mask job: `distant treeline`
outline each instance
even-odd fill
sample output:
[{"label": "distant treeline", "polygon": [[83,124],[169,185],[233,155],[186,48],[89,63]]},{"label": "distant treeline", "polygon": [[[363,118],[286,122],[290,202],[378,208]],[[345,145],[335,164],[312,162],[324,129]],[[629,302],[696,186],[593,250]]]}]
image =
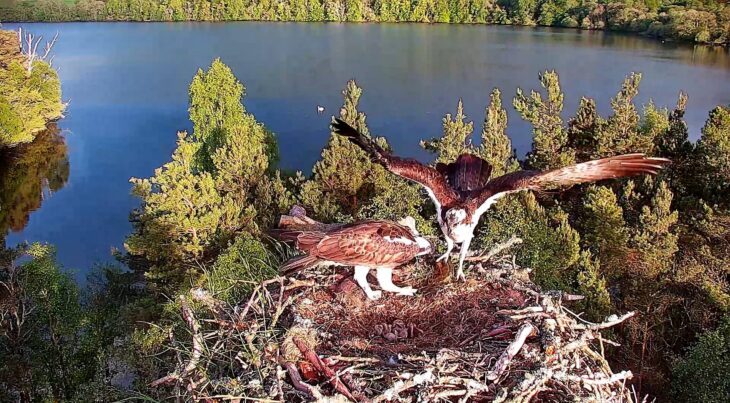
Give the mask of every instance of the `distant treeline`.
[{"label": "distant treeline", "polygon": [[722,45],[730,45],[730,7],[722,0],[604,0],[600,1],[586,0],[105,0],[5,0],[0,5],[0,21],[237,21],[241,20],[286,21],[409,22],[500,24],[553,26],[587,29],[603,29],[634,32],[661,38]]}]

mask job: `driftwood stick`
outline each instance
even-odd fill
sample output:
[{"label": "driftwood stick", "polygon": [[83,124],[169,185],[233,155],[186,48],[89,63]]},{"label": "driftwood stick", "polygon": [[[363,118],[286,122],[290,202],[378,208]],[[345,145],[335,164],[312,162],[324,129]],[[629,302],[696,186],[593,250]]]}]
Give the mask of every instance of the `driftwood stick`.
[{"label": "driftwood stick", "polygon": [[602,323],[594,324],[577,324],[573,326],[573,329],[578,330],[599,330],[608,328],[617,325],[634,316],[635,316],[636,312],[635,311],[631,311],[619,317],[613,316],[608,318],[608,320]]},{"label": "driftwood stick", "polygon": [[375,403],[386,401],[397,401],[399,393],[424,383],[432,382],[435,379],[431,369],[427,369],[423,374],[413,375],[408,373],[402,374],[408,376],[409,378],[405,380],[399,380],[394,382],[393,386],[385,391],[380,395],[371,400]]},{"label": "driftwood stick", "polygon": [[521,244],[523,242],[522,239],[514,235],[510,239],[505,242],[496,245],[488,251],[483,251],[480,255],[467,257],[465,260],[469,262],[484,262],[488,261],[498,254],[507,249],[515,245]]},{"label": "driftwood stick", "polygon": [[631,379],[633,375],[631,371],[625,370],[604,378],[593,378],[582,376],[569,375],[564,373],[554,373],[553,378],[558,380],[575,382],[593,386],[606,385]]},{"label": "driftwood stick", "polygon": [[487,374],[487,379],[491,381],[495,381],[502,375],[518,352],[519,352],[528,337],[537,331],[534,325],[528,322],[521,326],[514,341],[513,341],[503,353],[495,365],[494,369]]}]

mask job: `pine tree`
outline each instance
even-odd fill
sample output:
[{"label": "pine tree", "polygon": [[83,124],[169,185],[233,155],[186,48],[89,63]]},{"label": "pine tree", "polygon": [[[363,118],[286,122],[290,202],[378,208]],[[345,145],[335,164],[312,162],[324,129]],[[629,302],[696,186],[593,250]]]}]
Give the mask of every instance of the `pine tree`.
[{"label": "pine tree", "polygon": [[190,102],[189,109],[190,119],[193,124],[193,139],[197,141],[204,141],[217,130],[225,129],[242,124],[245,110],[240,101],[245,93],[245,88],[235,77],[229,67],[224,64],[220,59],[215,59],[207,71],[199,69],[193,79],[189,89]]},{"label": "pine tree", "polygon": [[676,106],[669,116],[669,127],[663,134],[656,137],[655,144],[658,152],[663,156],[672,159],[675,164],[681,159],[688,157],[692,150],[692,145],[688,138],[688,129],[686,121],[684,119],[685,111],[688,98],[686,93],[680,92]]},{"label": "pine tree", "polygon": [[605,123],[598,114],[595,102],[592,98],[582,97],[577,111],[574,117],[568,122],[568,136],[570,146],[576,150],[576,156],[578,160],[588,160],[592,155],[596,147],[596,132],[600,126]]},{"label": "pine tree", "polygon": [[625,261],[629,236],[623,216],[623,211],[617,200],[615,193],[609,187],[601,186],[591,186],[586,193],[583,204],[583,217],[580,221],[584,246],[594,252],[601,261],[604,274],[611,279],[620,275],[622,270],[625,266]]},{"label": "pine tree", "polygon": [[585,296],[585,301],[582,306],[592,320],[597,320],[602,319],[611,309],[611,302],[606,281],[601,274],[601,265],[599,259],[594,259],[589,251],[582,251],[577,265],[579,270],[577,277],[578,286],[577,290],[579,294]]},{"label": "pine tree", "polygon": [[730,206],[727,195],[730,191],[730,108],[719,106],[712,111],[702,131],[702,137],[697,143],[695,160],[698,165],[697,170],[698,178],[696,182],[699,188],[697,192],[708,201],[719,204],[724,207]]},{"label": "pine tree", "polygon": [[518,87],[517,94],[513,100],[513,105],[523,119],[532,124],[534,137],[532,150],[528,156],[527,164],[536,169],[550,169],[569,165],[575,162],[575,151],[569,147],[567,131],[563,126],[561,115],[564,95],[561,91],[557,73],[553,71],[547,71],[539,76],[542,87],[547,91],[547,98],[543,99],[542,94],[533,90],[528,98]]},{"label": "pine tree", "polygon": [[[400,219],[409,214],[418,220],[420,229],[429,231],[427,222],[421,217],[423,210],[423,199],[417,186],[395,176],[379,165],[372,163],[364,151],[341,136],[331,132],[329,141],[322,153],[322,158],[315,163],[311,180],[303,181],[298,197],[301,203],[319,219],[330,222],[337,221],[347,221],[363,218],[375,218]],[[365,115],[357,109],[362,90],[354,81],[350,81],[343,92],[344,104],[340,111],[340,117],[362,133],[369,136]],[[383,138],[376,139],[384,148],[389,147]]]},{"label": "pine tree", "polygon": [[[656,132],[651,130],[640,130],[640,117],[633,102],[638,92],[642,74],[633,73],[626,77],[619,92],[611,101],[613,113],[596,133],[596,145],[593,154],[593,158],[601,158],[619,154],[637,152],[652,153]],[[649,109],[649,119],[656,119],[656,109]]]},{"label": "pine tree", "polygon": [[672,230],[678,219],[678,213],[671,209],[673,195],[666,182],[661,181],[657,186],[656,192],[649,205],[643,207],[639,220],[640,224],[639,231],[633,239],[636,247],[642,255],[641,261],[645,274],[649,277],[653,277],[668,270],[671,266],[673,256],[678,251],[677,236]]},{"label": "pine tree", "polygon": [[492,177],[496,177],[520,168],[512,148],[511,141],[506,133],[507,123],[507,111],[502,107],[500,91],[495,88],[490,95],[490,103],[486,110],[484,123],[481,135],[481,145],[478,152],[481,157],[491,164],[493,168]]},{"label": "pine tree", "polygon": [[437,162],[449,163],[453,162],[463,153],[472,151],[470,137],[473,131],[473,122],[465,122],[466,117],[463,111],[463,104],[461,99],[458,101],[456,115],[452,118],[452,114],[446,114],[443,120],[443,130],[442,137],[425,141],[421,141],[421,146],[425,149],[437,155]]}]

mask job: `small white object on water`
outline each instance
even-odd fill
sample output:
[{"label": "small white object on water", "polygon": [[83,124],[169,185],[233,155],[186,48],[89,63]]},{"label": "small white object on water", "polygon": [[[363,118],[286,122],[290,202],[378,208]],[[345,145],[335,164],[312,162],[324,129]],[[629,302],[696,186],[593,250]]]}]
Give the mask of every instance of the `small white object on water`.
[{"label": "small white object on water", "polygon": [[323,114],[324,110],[325,112],[325,107],[320,105],[317,105],[317,113],[319,114]]}]

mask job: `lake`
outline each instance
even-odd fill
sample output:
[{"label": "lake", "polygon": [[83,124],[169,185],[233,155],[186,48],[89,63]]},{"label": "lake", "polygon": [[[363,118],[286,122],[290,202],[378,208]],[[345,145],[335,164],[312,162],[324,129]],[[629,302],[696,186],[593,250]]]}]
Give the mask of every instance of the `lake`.
[{"label": "lake", "polygon": [[[644,73],[638,105],[654,100],[660,106],[674,107],[680,89],[690,94],[686,117],[694,140],[698,137],[710,109],[719,104],[730,104],[730,57],[727,50],[668,43],[614,33],[522,27],[399,24],[249,23],[110,23],[22,24],[24,28],[48,38],[59,32],[54,61],[62,81],[64,99],[70,101],[66,116],[58,125],[66,137],[67,160],[53,165],[65,169],[65,184],[43,194],[41,206],[20,226],[6,238],[9,246],[25,240],[51,242],[58,247],[59,260],[81,280],[94,262],[111,261],[110,248],[121,248],[129,229],[128,214],[139,202],[130,195],[129,177],[149,177],[155,168],[168,161],[175,145],[176,131],[192,127],[187,118],[187,88],[197,69],[208,67],[214,58],[220,57],[246,86],[245,107],[278,135],[282,168],[310,171],[328,137],[329,116],[338,113],[346,81],[354,77],[364,89],[360,109],[367,114],[371,133],[387,136],[397,153],[426,160],[430,157],[418,147],[419,140],[439,135],[443,114],[455,111],[458,98],[463,99],[466,112],[479,131],[491,88],[500,87],[505,105],[510,105],[517,86],[527,90],[539,87],[538,72],[555,68],[561,76],[566,99],[564,117],[571,117],[581,96],[594,97],[604,116],[625,75],[633,71]],[[531,130],[508,106],[510,122],[508,131],[521,157],[530,148]],[[319,104],[327,109],[321,116],[315,110]],[[19,24],[3,24],[4,29],[16,29]]]}]

